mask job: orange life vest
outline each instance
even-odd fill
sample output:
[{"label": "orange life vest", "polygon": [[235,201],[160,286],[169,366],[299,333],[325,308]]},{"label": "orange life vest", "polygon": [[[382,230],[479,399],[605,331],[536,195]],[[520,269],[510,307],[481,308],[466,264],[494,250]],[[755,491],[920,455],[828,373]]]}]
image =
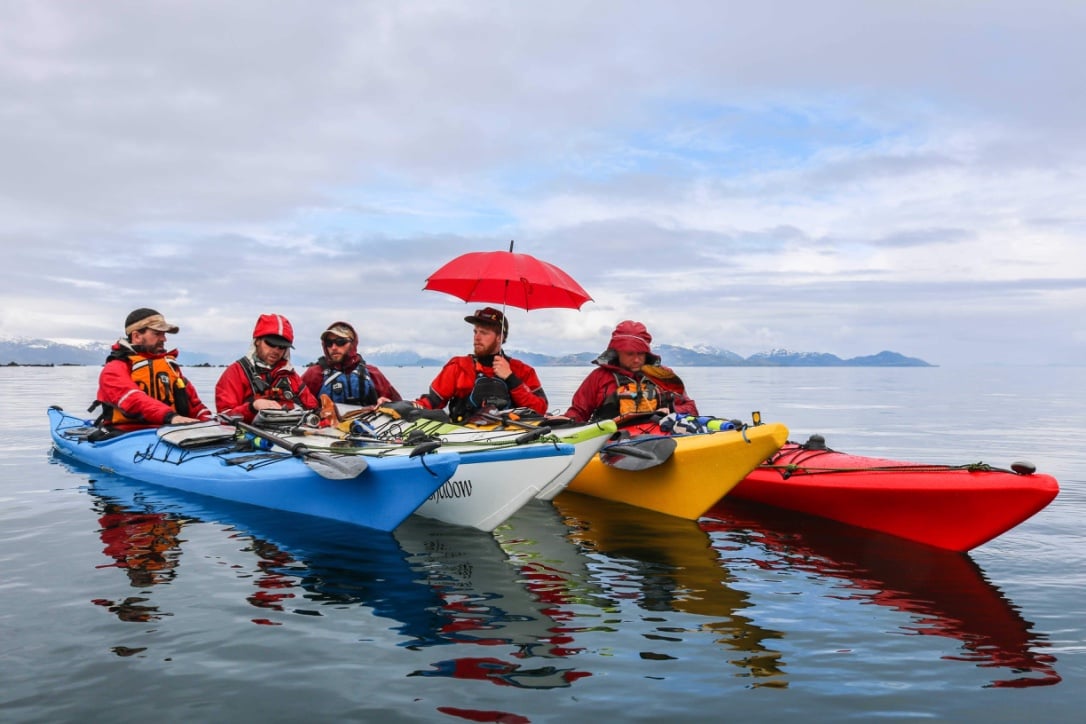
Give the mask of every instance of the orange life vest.
[{"label": "orange life vest", "polygon": [[657,385],[649,379],[636,380],[631,378],[615,374],[617,408],[619,417],[635,413],[650,412],[656,410],[659,404],[659,398]]},{"label": "orange life vest", "polygon": [[[150,396],[170,406],[181,415],[189,415],[189,400],[186,390],[186,382],[175,359],[170,356],[158,356],[148,357],[138,353],[129,355],[118,355],[128,362],[132,379],[138,388]],[[110,415],[108,419],[109,424],[137,424],[145,421],[138,418],[128,416],[118,407],[109,405]]]}]

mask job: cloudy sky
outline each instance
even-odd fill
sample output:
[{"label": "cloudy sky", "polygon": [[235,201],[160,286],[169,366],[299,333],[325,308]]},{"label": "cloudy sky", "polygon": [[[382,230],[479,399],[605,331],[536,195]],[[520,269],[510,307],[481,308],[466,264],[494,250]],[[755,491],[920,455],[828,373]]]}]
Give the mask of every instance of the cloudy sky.
[{"label": "cloudy sky", "polygon": [[946,366],[987,362],[1079,364],[1086,355],[1086,66],[1086,4],[1076,0],[871,2],[863,0],[593,2],[269,2],[0,0],[0,336],[111,341],[132,308],[152,305],[183,328],[171,343],[212,354],[244,352],[259,313],[282,312],[296,325],[300,358],[316,357],[318,335],[332,319],[346,318],[360,327],[363,351],[394,345],[440,356],[468,351],[471,329],[460,319],[475,306],[422,288],[429,273],[462,252],[515,248],[565,268],[594,297],[580,310],[511,311],[510,348],[547,353],[599,351],[616,321],[644,320],[659,343],[718,346],[745,355],[777,348],[857,356],[889,349]]}]

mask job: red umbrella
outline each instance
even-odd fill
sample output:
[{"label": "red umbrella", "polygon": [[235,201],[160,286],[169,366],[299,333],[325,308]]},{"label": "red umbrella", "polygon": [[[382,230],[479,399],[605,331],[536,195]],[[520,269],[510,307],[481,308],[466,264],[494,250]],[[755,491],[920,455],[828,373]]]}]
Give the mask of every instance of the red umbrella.
[{"label": "red umbrella", "polygon": [[471,252],[458,256],[437,270],[428,278],[424,289],[448,293],[467,302],[499,303],[528,310],[544,308],[562,308],[579,309],[585,302],[593,300],[582,287],[566,273],[557,267],[527,254],[513,252],[512,242],[509,251]]}]

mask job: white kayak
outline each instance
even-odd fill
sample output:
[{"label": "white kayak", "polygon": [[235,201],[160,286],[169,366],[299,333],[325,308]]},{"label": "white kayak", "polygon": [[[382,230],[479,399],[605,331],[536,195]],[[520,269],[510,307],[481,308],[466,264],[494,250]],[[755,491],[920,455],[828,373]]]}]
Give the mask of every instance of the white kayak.
[{"label": "white kayak", "polygon": [[[584,463],[570,472],[576,448],[552,436],[524,439],[523,431],[517,435],[520,443],[511,436],[497,439],[445,439],[420,432],[413,435],[397,426],[387,426],[398,421],[388,415],[374,414],[367,419],[371,429],[360,435],[336,426],[323,427],[301,424],[296,419],[285,425],[286,417],[264,416],[255,422],[289,444],[304,444],[308,449],[344,455],[357,455],[373,458],[409,455],[421,449],[450,452],[454,450],[462,455],[457,472],[415,510],[416,515],[489,532],[506,520],[529,501],[555,488],[564,488]],[[387,428],[384,435],[371,434],[373,423]]]},{"label": "white kayak", "polygon": [[521,417],[514,411],[494,415],[485,423],[460,425],[411,414],[408,407],[393,409],[388,406],[358,414],[360,409],[337,405],[337,417],[345,419],[338,427],[351,431],[359,439],[375,439],[406,442],[440,441],[444,451],[464,452],[463,446],[481,444],[490,447],[504,447],[543,443],[572,445],[574,450],[567,466],[538,490],[536,497],[542,500],[551,500],[566,488],[581,471],[613,437],[617,431],[617,424],[612,420],[550,428],[547,421],[529,412]]}]

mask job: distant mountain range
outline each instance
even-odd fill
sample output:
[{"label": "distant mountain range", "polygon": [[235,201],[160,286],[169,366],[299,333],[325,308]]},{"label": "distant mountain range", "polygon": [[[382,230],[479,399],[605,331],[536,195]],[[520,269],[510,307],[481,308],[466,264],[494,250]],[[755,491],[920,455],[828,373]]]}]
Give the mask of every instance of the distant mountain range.
[{"label": "distant mountain range", "polygon": [[[843,359],[828,353],[794,352],[781,349],[758,353],[745,358],[733,352],[709,347],[689,348],[663,344],[654,347],[653,351],[661,357],[664,364],[673,367],[722,367],[726,366],[777,367],[929,367],[935,366],[921,359],[909,357],[890,351],[882,351],[877,354]],[[582,366],[590,363],[598,356],[596,352],[554,357],[510,350],[511,354],[535,366]]]},{"label": "distant mountain range", "polygon": [[[829,353],[795,352],[779,349],[743,357],[730,351],[707,347],[690,348],[663,344],[654,349],[667,365],[675,367],[717,367],[726,366],[775,367],[929,367],[936,366],[922,360],[887,350],[877,354],[843,359]],[[102,365],[113,342],[74,345],[39,339],[0,340],[0,365]],[[381,366],[439,366],[447,360],[423,357],[409,350],[376,350],[365,354],[368,362]],[[559,366],[585,366],[598,356],[598,351],[559,356],[551,356],[509,349],[509,354],[536,367]],[[234,357],[226,358],[182,350],[180,360],[185,365],[224,365],[233,361]]]},{"label": "distant mountain range", "polygon": [[[0,366],[15,365],[82,365],[101,366],[110,352],[113,342],[105,343],[90,343],[83,345],[68,344],[42,339],[0,339]],[[233,360],[221,360],[214,356],[183,351],[180,361],[187,366],[224,364]]]}]

